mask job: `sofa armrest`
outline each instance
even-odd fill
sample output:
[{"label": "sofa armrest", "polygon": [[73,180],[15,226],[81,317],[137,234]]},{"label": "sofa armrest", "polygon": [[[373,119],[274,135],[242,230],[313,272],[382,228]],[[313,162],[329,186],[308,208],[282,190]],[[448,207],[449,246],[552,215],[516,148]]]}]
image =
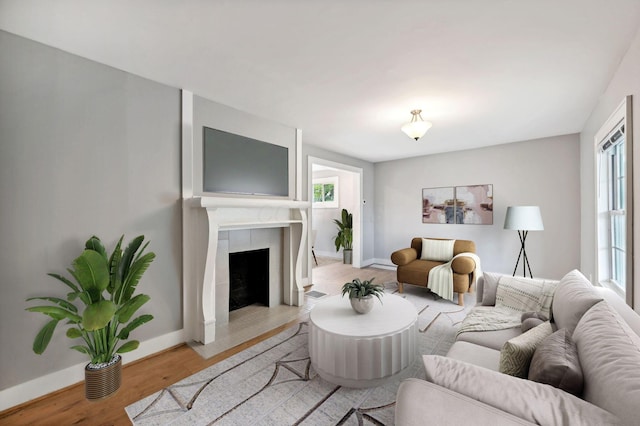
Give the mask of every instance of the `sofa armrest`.
[{"label": "sofa armrest", "polygon": [[454,273],[456,273],[465,275],[473,273],[476,267],[475,261],[470,257],[460,256],[455,258],[452,262],[451,267]]},{"label": "sofa armrest", "polygon": [[448,389],[423,380],[412,378],[403,381],[400,385],[397,392],[395,414],[395,425],[400,426],[421,426],[426,424],[443,425],[533,425],[530,422]]},{"label": "sofa armrest", "polygon": [[483,296],[484,292],[484,282],[485,284],[484,276],[485,275],[481,274],[477,276],[476,285],[476,301],[478,306],[482,305]]},{"label": "sofa armrest", "polygon": [[398,250],[392,253],[391,257],[391,261],[396,265],[401,266],[405,265],[417,259],[417,251],[412,248],[406,248],[404,249]]}]

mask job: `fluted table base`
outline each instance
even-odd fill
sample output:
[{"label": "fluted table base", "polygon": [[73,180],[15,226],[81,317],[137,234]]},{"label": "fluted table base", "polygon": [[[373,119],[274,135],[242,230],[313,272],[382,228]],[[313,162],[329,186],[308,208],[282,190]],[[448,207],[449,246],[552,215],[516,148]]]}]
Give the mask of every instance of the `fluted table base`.
[{"label": "fluted table base", "polygon": [[414,306],[403,298],[393,295],[385,295],[381,306],[378,302],[372,311],[363,315],[355,313],[351,307],[348,298],[339,296],[328,297],[318,302],[310,312],[309,351],[312,365],[317,373],[324,379],[332,383],[347,387],[360,388],[377,386],[392,380],[413,363],[417,355],[417,313]]}]

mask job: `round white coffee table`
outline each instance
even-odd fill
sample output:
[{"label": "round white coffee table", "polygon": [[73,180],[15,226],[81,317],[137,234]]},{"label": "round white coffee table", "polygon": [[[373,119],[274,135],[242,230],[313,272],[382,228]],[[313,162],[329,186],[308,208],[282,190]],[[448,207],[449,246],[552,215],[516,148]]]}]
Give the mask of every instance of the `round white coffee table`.
[{"label": "round white coffee table", "polygon": [[339,295],[326,297],[317,302],[310,312],[309,343],[309,352],[312,365],[317,373],[324,379],[332,383],[348,387],[361,388],[377,386],[391,380],[412,364],[417,354],[417,313],[415,307],[402,297],[387,294],[382,297],[383,305],[376,300],[374,308],[368,314],[358,314],[352,309],[348,298]]}]

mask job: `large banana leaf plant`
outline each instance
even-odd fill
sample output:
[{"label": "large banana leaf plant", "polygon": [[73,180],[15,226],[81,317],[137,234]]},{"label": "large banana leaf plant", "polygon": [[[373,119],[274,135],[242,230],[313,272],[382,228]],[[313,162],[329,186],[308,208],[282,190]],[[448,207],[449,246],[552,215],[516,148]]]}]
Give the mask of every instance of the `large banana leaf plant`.
[{"label": "large banana leaf plant", "polygon": [[[98,237],[93,236],[86,242],[84,251],[72,262],[72,268],[67,269],[74,281],[61,275],[53,273],[47,274],[68,286],[71,290],[64,299],[56,297],[31,297],[27,301],[37,300],[49,302],[50,304],[30,307],[25,310],[33,312],[39,312],[51,318],[38,333],[33,344],[33,351],[41,355],[46,349],[59,322],[66,321],[64,325],[70,325],[66,332],[66,336],[71,339],[81,339],[82,343],[70,348],[89,355],[93,364],[109,362],[116,353],[125,353],[136,349],[140,345],[138,340],[128,340],[132,330],[153,319],[153,315],[145,314],[133,318],[135,312],[151,298],[147,295],[134,293],[141,278],[155,257],[153,252],[144,253],[148,242],[143,247],[144,236],[139,236],[133,239],[123,251],[122,247],[123,235],[119,240],[112,254],[108,256],[104,246]],[[83,307],[78,308],[79,301]]]},{"label": "large banana leaf plant", "polygon": [[352,232],[353,224],[353,219],[352,214],[347,211],[346,209],[342,209],[341,214],[341,220],[334,219],[334,223],[338,226],[338,232],[334,239],[334,243],[336,248],[336,253],[342,247],[347,250],[352,250],[353,235]]}]

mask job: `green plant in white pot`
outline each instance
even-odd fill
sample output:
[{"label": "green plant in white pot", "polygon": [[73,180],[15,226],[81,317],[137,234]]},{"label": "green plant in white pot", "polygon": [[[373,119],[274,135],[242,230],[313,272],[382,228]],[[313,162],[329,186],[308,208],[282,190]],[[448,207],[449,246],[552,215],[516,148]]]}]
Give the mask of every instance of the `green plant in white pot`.
[{"label": "green plant in white pot", "polygon": [[139,308],[151,299],[145,294],[134,295],[139,281],[155,257],[153,252],[144,253],[148,243],[143,246],[144,236],[135,237],[123,251],[122,247],[123,235],[110,256],[98,237],[93,236],[86,242],[84,251],[72,263],[72,268],[67,269],[73,280],[55,273],[48,274],[72,289],[66,296],[66,300],[58,297],[32,297],[26,301],[41,300],[51,304],[29,307],[28,311],[42,313],[52,319],[38,332],[33,344],[33,351],[41,355],[46,349],[58,324],[63,320],[69,327],[66,332],[68,338],[82,341],[70,348],[88,355],[91,361],[85,369],[86,397],[91,400],[101,399],[116,391],[120,385],[121,354],[137,349],[140,341],[129,339],[130,332],[153,319],[152,315],[146,314],[134,317]]},{"label": "green plant in white pot", "polygon": [[336,248],[336,252],[343,248],[343,263],[348,264],[352,264],[353,224],[353,219],[352,214],[345,209],[342,209],[341,214],[341,220],[333,219],[338,228],[338,232],[334,239],[334,243]]},{"label": "green plant in white pot", "polygon": [[382,297],[384,294],[384,286],[373,284],[374,277],[369,280],[360,280],[358,277],[349,282],[345,283],[342,288],[342,295],[343,297],[348,294],[352,308],[358,313],[363,314],[368,313],[373,308],[375,296],[382,303]]}]

